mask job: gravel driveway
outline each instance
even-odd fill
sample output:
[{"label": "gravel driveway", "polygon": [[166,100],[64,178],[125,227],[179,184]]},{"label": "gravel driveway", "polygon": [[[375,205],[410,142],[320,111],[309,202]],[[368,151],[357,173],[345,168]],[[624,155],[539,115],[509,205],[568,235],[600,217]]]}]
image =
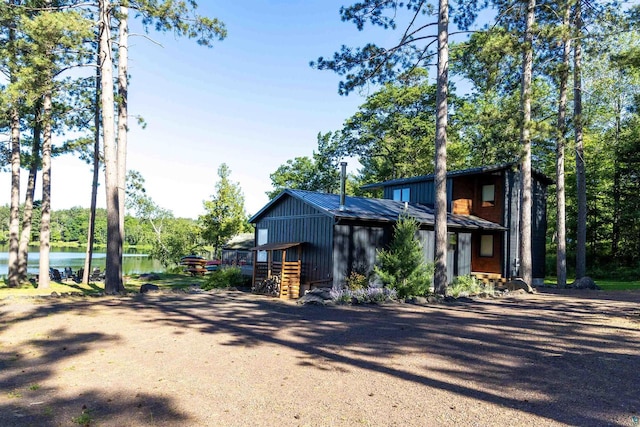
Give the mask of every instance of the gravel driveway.
[{"label": "gravel driveway", "polygon": [[326,307],[303,306],[236,291],[189,294],[148,294],[130,297],[19,299],[0,300],[0,426],[438,426],[542,426],[565,425],[592,426],[640,426],[640,292],[542,291],[536,294],[422,306],[407,304]]}]

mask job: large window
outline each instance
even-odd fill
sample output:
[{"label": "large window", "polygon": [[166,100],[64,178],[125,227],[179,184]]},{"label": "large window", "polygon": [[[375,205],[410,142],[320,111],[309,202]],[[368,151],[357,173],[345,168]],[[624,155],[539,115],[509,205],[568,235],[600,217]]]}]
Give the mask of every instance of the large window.
[{"label": "large window", "polygon": [[398,201],[409,202],[410,200],[410,188],[406,187],[408,188],[394,189],[393,192],[393,199],[394,201]]},{"label": "large window", "polygon": [[482,188],[482,207],[491,207],[495,206],[495,185],[491,184],[489,185],[483,185]]},{"label": "large window", "polygon": [[482,235],[480,243],[480,257],[493,257],[494,253],[494,235]]}]

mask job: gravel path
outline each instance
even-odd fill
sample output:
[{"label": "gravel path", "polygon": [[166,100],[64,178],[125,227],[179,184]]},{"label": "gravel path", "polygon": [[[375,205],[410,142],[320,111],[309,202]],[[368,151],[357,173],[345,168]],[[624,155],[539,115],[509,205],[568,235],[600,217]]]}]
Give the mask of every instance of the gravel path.
[{"label": "gravel path", "polygon": [[149,294],[132,297],[17,299],[0,300],[0,426],[406,426],[543,426],[566,425],[591,426],[640,426],[640,292],[559,291],[440,305],[389,304],[380,306],[330,307],[302,306],[237,291],[193,294]]}]

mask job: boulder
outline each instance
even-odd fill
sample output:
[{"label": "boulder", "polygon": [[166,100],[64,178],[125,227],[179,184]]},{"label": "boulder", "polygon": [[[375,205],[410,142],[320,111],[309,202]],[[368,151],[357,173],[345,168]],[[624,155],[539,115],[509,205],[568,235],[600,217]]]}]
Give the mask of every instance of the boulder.
[{"label": "boulder", "polygon": [[152,291],[158,291],[160,290],[159,286],[150,283],[146,283],[142,285],[140,289],[140,293],[146,293]]},{"label": "boulder", "polygon": [[298,299],[298,304],[317,304],[324,305],[328,301],[332,300],[331,292],[331,288],[317,288],[306,292],[304,296]]},{"label": "boulder", "polygon": [[596,284],[593,279],[587,276],[586,276],[575,281],[571,284],[568,286],[575,289],[585,289],[598,290],[600,289]]},{"label": "boulder", "polygon": [[528,293],[532,293],[533,291],[531,287],[527,285],[527,283],[521,279],[513,279],[509,281],[508,281],[505,286],[507,290],[513,291],[521,289]]}]

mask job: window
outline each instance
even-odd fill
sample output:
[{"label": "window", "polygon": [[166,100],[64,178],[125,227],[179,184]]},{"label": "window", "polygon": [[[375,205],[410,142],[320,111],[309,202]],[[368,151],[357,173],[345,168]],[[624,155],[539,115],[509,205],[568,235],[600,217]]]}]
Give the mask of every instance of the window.
[{"label": "window", "polygon": [[495,206],[495,185],[491,184],[492,185],[483,185],[482,188],[482,207],[491,207]]},{"label": "window", "polygon": [[[268,229],[258,229],[257,232],[257,245],[259,246],[268,243]],[[257,262],[267,262],[267,251],[258,251],[257,256]]]},{"label": "window", "polygon": [[393,192],[393,199],[394,201],[398,201],[409,202],[410,200],[410,188],[406,187],[408,188],[394,189]]},{"label": "window", "polygon": [[482,235],[480,243],[480,257],[493,257],[494,253],[493,249],[494,245],[494,235]]}]

